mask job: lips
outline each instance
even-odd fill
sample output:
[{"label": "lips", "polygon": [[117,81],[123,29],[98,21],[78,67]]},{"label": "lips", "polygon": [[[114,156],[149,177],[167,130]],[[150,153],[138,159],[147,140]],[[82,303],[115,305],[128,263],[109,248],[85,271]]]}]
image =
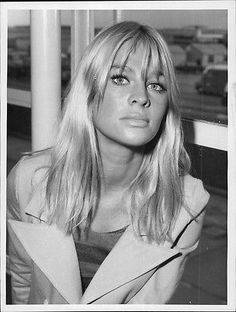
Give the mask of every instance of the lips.
[{"label": "lips", "polygon": [[130,114],[128,115],[127,115],[121,118],[120,119],[128,122],[129,124],[130,125],[136,127],[145,127],[147,126],[149,122],[148,118],[144,117],[143,115],[137,114]]}]

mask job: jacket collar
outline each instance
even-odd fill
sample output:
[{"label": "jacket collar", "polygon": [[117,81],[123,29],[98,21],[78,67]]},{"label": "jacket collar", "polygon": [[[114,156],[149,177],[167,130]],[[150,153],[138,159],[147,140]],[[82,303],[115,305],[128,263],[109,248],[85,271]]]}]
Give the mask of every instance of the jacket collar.
[{"label": "jacket collar", "polygon": [[162,247],[154,244],[149,244],[137,239],[131,228],[127,228],[117,243],[101,265],[90,283],[83,296],[81,292],[81,286],[79,266],[72,235],[67,236],[54,225],[47,225],[48,213],[48,209],[45,200],[46,181],[36,186],[34,194],[25,210],[26,214],[30,215],[40,222],[39,224],[34,224],[15,221],[10,221],[13,230],[29,255],[56,288],[69,303],[88,303],[93,301],[124,285],[159,265],[168,259],[180,255],[179,250],[164,246]]},{"label": "jacket collar", "polygon": [[117,243],[105,259],[94,276],[84,294],[82,298],[82,303],[90,303],[108,294],[113,290],[116,290],[122,286],[126,285],[133,281],[147,272],[157,267],[168,259],[181,254],[176,250],[165,247],[161,247],[154,244],[149,244],[138,239],[130,227],[128,227],[123,234]]},{"label": "jacket collar", "polygon": [[54,225],[48,225],[44,223],[35,224],[9,220],[9,225],[28,254],[62,296],[65,298],[68,303],[90,303],[121,287],[173,257],[181,255],[177,250],[153,245],[137,240],[131,229],[128,227],[125,232],[99,268],[82,297],[79,265],[72,235],[67,236]]},{"label": "jacket collar", "polygon": [[17,239],[21,243],[28,254],[35,264],[36,264],[62,296],[70,303],[78,303],[82,294],[81,290],[80,275],[77,257],[73,242],[72,237],[66,236],[54,225],[48,225],[44,223],[35,224],[22,222],[13,220],[8,220],[10,231],[13,231]]}]

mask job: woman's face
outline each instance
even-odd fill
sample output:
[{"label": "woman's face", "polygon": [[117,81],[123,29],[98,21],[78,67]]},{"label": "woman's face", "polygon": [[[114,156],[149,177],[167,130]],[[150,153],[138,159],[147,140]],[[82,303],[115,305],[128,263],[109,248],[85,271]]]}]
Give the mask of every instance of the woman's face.
[{"label": "woman's face", "polygon": [[111,143],[129,147],[139,147],[143,146],[152,140],[156,135],[159,129],[162,120],[167,108],[168,102],[165,78],[161,72],[157,75],[158,70],[154,68],[151,61],[145,78],[140,71],[144,52],[142,45],[137,48],[135,53],[131,53],[124,68],[122,62],[122,55],[125,48],[125,43],[119,51],[114,61],[110,71],[104,95],[103,100],[100,104],[98,111],[94,117],[94,124],[97,131],[99,144],[106,144]]}]

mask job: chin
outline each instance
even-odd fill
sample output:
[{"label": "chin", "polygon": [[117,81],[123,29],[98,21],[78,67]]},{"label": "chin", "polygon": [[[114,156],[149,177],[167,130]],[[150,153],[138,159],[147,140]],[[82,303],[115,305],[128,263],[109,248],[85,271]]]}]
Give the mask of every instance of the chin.
[{"label": "chin", "polygon": [[140,147],[140,148],[145,146],[147,144],[152,141],[153,137],[152,135],[152,137],[148,137],[147,139],[147,137],[143,138],[137,135],[136,136],[131,138],[127,138],[127,140],[123,140],[123,142],[122,143],[127,146],[134,147],[138,147],[136,148]]}]

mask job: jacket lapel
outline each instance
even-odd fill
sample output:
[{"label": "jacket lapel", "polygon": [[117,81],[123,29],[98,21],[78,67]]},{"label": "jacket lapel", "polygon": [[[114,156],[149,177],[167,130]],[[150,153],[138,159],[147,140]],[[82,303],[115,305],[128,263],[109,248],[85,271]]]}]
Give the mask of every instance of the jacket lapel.
[{"label": "jacket lapel", "polygon": [[9,220],[9,226],[23,246],[30,257],[50,281],[52,284],[65,299],[69,303],[79,303],[82,295],[81,286],[79,266],[72,236],[65,236],[55,225],[37,224],[27,223],[13,220]]},{"label": "jacket lapel", "polygon": [[26,208],[25,213],[34,217],[34,222],[38,222],[43,221],[43,223],[35,224],[9,220],[10,225],[30,256],[56,288],[69,303],[88,303],[93,302],[111,292],[128,283],[173,257],[181,255],[178,250],[169,247],[152,244],[148,244],[136,238],[131,228],[129,226],[101,265],[90,283],[83,296],[81,292],[81,286],[79,266],[72,235],[66,236],[54,225],[47,225],[47,220],[48,210],[44,199],[45,189],[45,183],[40,183],[35,190],[34,195]]},{"label": "jacket lapel", "polygon": [[[104,261],[99,268],[88,287],[83,296],[82,295],[79,266],[72,236],[65,236],[55,225],[37,224],[26,223],[13,220],[9,220],[9,225],[31,258],[50,281],[52,284],[65,299],[69,303],[91,303],[108,294],[115,290],[120,289],[127,284],[152,269],[157,267],[167,260],[180,254],[177,250],[158,246],[151,245],[136,239],[131,229],[128,228]],[[116,304],[121,302],[112,302]]]},{"label": "jacket lapel", "polygon": [[[129,226],[125,232],[99,268],[82,297],[82,303],[91,303],[112,292],[112,290],[116,290],[122,286],[128,285],[126,284],[133,281],[137,278],[148,272],[154,268],[156,268],[164,262],[173,257],[180,256],[181,254],[178,250],[162,247],[152,244],[148,244],[136,238],[131,228]],[[129,287],[125,289],[129,290]]]}]

